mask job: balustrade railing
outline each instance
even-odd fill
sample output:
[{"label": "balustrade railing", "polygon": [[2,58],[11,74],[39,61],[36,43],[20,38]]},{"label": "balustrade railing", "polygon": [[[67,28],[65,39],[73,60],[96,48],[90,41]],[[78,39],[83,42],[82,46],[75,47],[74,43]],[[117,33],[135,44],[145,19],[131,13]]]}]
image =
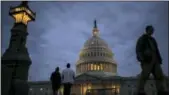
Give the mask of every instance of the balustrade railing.
[{"label": "balustrade railing", "polygon": [[119,93],[116,88],[107,88],[105,89],[89,89],[86,91],[86,95],[119,95]]}]

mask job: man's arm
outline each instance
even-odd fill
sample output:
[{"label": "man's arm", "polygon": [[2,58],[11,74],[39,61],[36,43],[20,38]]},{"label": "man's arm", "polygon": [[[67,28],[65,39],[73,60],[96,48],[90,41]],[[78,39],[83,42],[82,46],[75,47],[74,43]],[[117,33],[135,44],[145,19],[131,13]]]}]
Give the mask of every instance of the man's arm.
[{"label": "man's arm", "polygon": [[61,78],[61,74],[59,72],[59,83],[61,83],[62,79]]},{"label": "man's arm", "polygon": [[143,37],[141,37],[137,40],[136,47],[136,52],[137,60],[141,62],[144,60],[143,57]]},{"label": "man's arm", "polygon": [[159,50],[158,45],[155,39],[156,38],[153,38],[156,49],[157,54],[159,58],[159,60],[162,64],[162,58]]},{"label": "man's arm", "polygon": [[50,81],[54,80],[53,79],[53,72],[50,77]]}]

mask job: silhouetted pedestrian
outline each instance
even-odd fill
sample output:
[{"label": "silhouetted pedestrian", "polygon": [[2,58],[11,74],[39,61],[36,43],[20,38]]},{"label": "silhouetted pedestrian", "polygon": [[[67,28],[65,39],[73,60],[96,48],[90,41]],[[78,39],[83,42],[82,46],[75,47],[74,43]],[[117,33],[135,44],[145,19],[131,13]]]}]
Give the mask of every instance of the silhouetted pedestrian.
[{"label": "silhouetted pedestrian", "polygon": [[158,95],[168,95],[166,91],[165,90],[165,86],[164,79],[165,81],[162,69],[160,65],[161,63],[162,65],[162,60],[158,47],[157,43],[154,37],[152,37],[152,35],[154,31],[154,30],[153,26],[149,25],[150,26],[147,26],[145,30],[146,30],[146,33],[141,36],[138,40],[136,46],[136,52],[138,61],[142,62],[141,63],[141,68],[142,70],[139,81],[138,82],[137,94],[140,95],[145,95],[144,88],[145,84],[149,77],[151,73],[152,73],[156,81],[156,87],[158,91]]},{"label": "silhouetted pedestrian", "polygon": [[53,95],[57,95],[58,93],[58,91],[61,85],[61,75],[59,71],[59,67],[57,67],[53,73],[52,73],[50,78],[52,85]]},{"label": "silhouetted pedestrian", "polygon": [[68,62],[67,67],[67,68],[63,70],[62,74],[62,78],[63,82],[62,80],[64,87],[64,95],[70,95],[72,85],[75,79],[75,72],[70,68],[70,64]]}]

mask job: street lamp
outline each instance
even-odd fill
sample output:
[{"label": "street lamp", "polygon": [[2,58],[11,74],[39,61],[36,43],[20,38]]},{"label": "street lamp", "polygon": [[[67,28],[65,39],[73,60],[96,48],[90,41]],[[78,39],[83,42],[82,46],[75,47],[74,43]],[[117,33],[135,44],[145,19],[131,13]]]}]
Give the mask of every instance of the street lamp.
[{"label": "street lamp", "polygon": [[21,23],[27,25],[28,22],[36,20],[35,19],[35,13],[31,11],[28,5],[28,1],[24,1],[18,6],[14,7],[10,7],[10,10],[9,15],[13,17],[15,19],[15,23]]},{"label": "street lamp", "polygon": [[[11,36],[12,41],[12,45],[15,44],[15,47],[14,47],[16,51],[15,52],[16,57],[15,58],[13,61],[14,61],[13,68],[11,83],[11,90],[9,91],[15,95],[16,92],[17,94],[19,90],[16,90],[14,84],[16,80],[19,76],[19,79],[23,79],[23,81],[27,80],[25,76],[27,76],[27,71],[25,70],[26,72],[21,73],[19,72],[18,74],[17,68],[22,65],[19,63],[21,63],[26,59],[21,58],[20,59],[18,55],[22,52],[19,50],[23,49],[24,50],[22,51],[27,51],[25,47],[21,45],[26,43],[26,36],[24,36],[29,34],[26,31],[26,29],[28,22],[36,20],[35,19],[35,13],[30,9],[28,5],[28,1],[22,1],[21,4],[15,7],[10,7],[9,15],[13,17],[15,21],[14,27],[13,27],[11,31],[12,31],[12,38]],[[27,54],[25,54],[27,58],[26,60],[29,61],[30,61],[30,60]],[[14,43],[14,38],[15,40],[17,43]],[[16,34],[18,35],[16,38]],[[21,53],[24,54],[23,52]],[[22,90],[21,92],[23,92]],[[24,76],[21,76],[22,75]]]},{"label": "street lamp", "polygon": [[[2,80],[2,95],[9,95],[9,92],[11,92],[11,95],[27,95],[28,90],[29,86],[27,83],[28,71],[31,64],[31,60],[29,56],[29,53],[26,47],[26,42],[28,33],[27,30],[27,26],[28,22],[36,20],[35,19],[35,13],[30,9],[28,5],[28,1],[21,1],[23,2],[19,5],[15,7],[10,7],[9,14],[9,15],[13,17],[15,21],[13,28],[11,30],[11,35],[10,39],[9,46],[2,56],[1,62],[2,68],[2,74],[1,72]],[[12,91],[9,91],[10,90]]]}]

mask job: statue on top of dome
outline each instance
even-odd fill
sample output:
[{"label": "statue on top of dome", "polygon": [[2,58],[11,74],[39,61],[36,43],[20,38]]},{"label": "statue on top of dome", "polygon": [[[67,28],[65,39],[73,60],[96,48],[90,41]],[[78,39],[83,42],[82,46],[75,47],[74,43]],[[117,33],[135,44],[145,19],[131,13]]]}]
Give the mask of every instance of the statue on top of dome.
[{"label": "statue on top of dome", "polygon": [[93,32],[93,36],[98,36],[99,32],[99,30],[97,28],[97,23],[95,19],[94,21],[94,25]]},{"label": "statue on top of dome", "polygon": [[97,28],[97,23],[95,19],[94,22],[94,28]]}]

